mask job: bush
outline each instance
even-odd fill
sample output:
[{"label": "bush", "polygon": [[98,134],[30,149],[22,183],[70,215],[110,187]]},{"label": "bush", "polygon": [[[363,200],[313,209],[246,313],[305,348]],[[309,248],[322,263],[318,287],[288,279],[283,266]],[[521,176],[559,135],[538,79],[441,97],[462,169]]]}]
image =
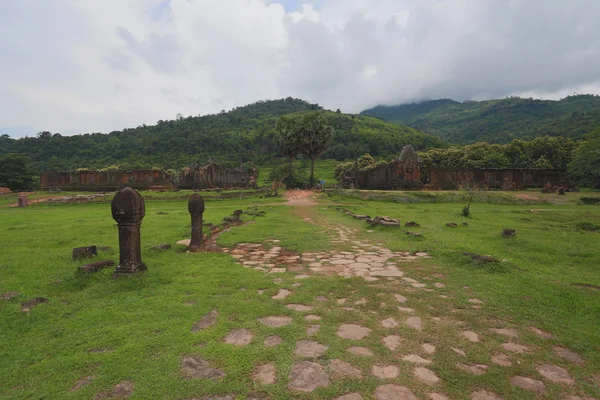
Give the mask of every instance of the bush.
[{"label": "bush", "polygon": [[470,205],[467,205],[463,207],[462,211],[462,215],[465,217],[469,217],[470,215]]},{"label": "bush", "polygon": [[269,174],[268,179],[270,181],[280,181],[284,178],[284,182],[289,188],[304,187],[310,185],[309,178],[309,171],[302,162],[298,161],[294,161],[292,164],[292,181],[289,180],[289,165],[287,162],[279,166],[273,168]]},{"label": "bush", "polygon": [[578,224],[577,223],[577,227],[582,230],[594,232],[600,231],[600,225],[589,222],[582,222]]}]

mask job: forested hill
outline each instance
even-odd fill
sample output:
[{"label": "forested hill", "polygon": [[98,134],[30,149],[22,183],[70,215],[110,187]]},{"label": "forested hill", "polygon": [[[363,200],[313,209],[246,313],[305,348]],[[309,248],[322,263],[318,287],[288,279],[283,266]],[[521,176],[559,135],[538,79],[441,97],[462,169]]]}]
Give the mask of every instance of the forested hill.
[{"label": "forested hill", "polygon": [[406,125],[437,136],[451,143],[464,144],[479,142],[498,143],[507,143],[514,139],[531,139],[541,136],[560,136],[576,139],[581,139],[600,125],[600,96],[590,95],[573,95],[559,101],[527,99],[514,97],[498,100],[458,102],[448,99],[435,100],[411,104],[391,106],[379,106],[363,111],[360,115],[368,115],[380,118],[385,121]]},{"label": "forested hill", "polygon": [[235,165],[250,162],[260,165],[277,153],[273,142],[276,120],[280,115],[317,110],[323,112],[328,123],[334,127],[334,137],[329,149],[324,157],[342,160],[369,152],[374,156],[387,156],[398,153],[405,144],[412,143],[416,149],[421,150],[444,146],[444,142],[437,138],[397,124],[386,123],[376,118],[350,115],[323,110],[319,105],[292,98],[270,101],[262,101],[217,114],[158,121],[156,125],[146,126],[112,132],[108,134],[97,133],[68,136],[63,136],[58,133],[42,132],[35,137],[12,139],[6,135],[0,136],[0,155],[14,152],[25,154],[34,159],[33,167],[37,170],[72,170],[78,168],[96,169],[114,165],[124,168],[142,168],[161,167],[178,169],[193,163],[201,164],[210,160]]}]

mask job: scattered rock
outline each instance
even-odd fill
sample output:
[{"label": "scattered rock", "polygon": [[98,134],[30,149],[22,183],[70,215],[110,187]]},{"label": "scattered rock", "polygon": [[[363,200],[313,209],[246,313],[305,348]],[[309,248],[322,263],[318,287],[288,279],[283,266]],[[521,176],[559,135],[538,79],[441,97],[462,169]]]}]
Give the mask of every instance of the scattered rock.
[{"label": "scattered rock", "polygon": [[408,231],[404,233],[407,233],[405,234],[413,237],[420,237],[423,235],[420,233],[414,232],[410,232]]},{"label": "scattered rock", "polygon": [[320,316],[311,314],[312,315],[309,315],[305,316],[305,320],[310,321],[320,321],[321,319],[321,317]]},{"label": "scattered rock", "polygon": [[283,299],[289,296],[292,292],[286,289],[279,289],[278,293],[275,295],[270,298],[277,300],[282,299]]},{"label": "scattered rock", "polygon": [[455,228],[458,226],[456,223],[446,223],[446,227]]},{"label": "scattered rock", "polygon": [[483,305],[484,303],[484,302],[478,299],[469,299],[468,302],[472,304]]},{"label": "scattered rock", "polygon": [[331,371],[331,375],[333,379],[339,379],[350,378],[359,379],[363,377],[361,371],[350,364],[338,359],[330,360],[329,367]]},{"label": "scattered rock", "polygon": [[416,330],[422,330],[422,322],[420,317],[410,317],[406,319],[405,324],[409,327]]},{"label": "scattered rock", "polygon": [[497,259],[489,255],[482,255],[466,252],[464,252],[463,255],[471,257],[472,260],[484,263],[494,263],[499,262]]},{"label": "scattered rock", "polygon": [[259,366],[253,376],[254,380],[261,385],[267,385],[274,384],[276,380],[276,369],[274,363],[270,363]]},{"label": "scattered rock", "polygon": [[78,390],[94,381],[95,377],[96,376],[87,376],[78,380],[75,384],[69,391],[72,392]]},{"label": "scattered rock", "polygon": [[472,342],[479,342],[479,338],[478,334],[472,331],[465,331],[461,332],[462,336]]},{"label": "scattered rock", "polygon": [[347,349],[347,352],[358,356],[362,356],[369,357],[374,356],[374,353],[370,350],[364,347],[351,347]]},{"label": "scattered rock", "polygon": [[89,272],[87,273],[97,272],[103,269],[114,266],[115,262],[111,260],[101,260],[103,261],[98,261],[84,265],[79,267],[78,270],[82,272]]},{"label": "scattered rock", "polygon": [[18,292],[6,292],[0,295],[0,300],[10,300],[20,295],[20,293]]},{"label": "scattered rock", "polygon": [[247,329],[235,329],[227,334],[224,340],[225,344],[230,344],[239,347],[245,346],[251,343],[253,336],[252,332]]},{"label": "scattered rock", "polygon": [[545,332],[537,328],[533,327],[529,327],[530,330],[537,335],[545,339],[553,339],[554,337],[552,334]]},{"label": "scattered rock", "polygon": [[415,312],[415,310],[411,308],[405,307],[398,307],[398,310],[402,312],[410,313]]},{"label": "scattered rock", "polygon": [[313,307],[311,306],[300,304],[287,304],[285,307],[292,310],[300,312],[304,312],[313,310]]},{"label": "scattered rock", "polygon": [[282,343],[283,343],[283,339],[281,337],[277,336],[270,336],[266,338],[265,337],[263,344],[266,347],[273,347],[277,346]]},{"label": "scattered rock", "polygon": [[420,227],[420,224],[416,223],[418,222],[410,221],[405,223],[405,227]]},{"label": "scattered rock", "polygon": [[554,365],[545,364],[535,369],[544,377],[554,383],[560,383],[568,385],[572,385],[574,382],[573,378],[570,375],[566,370],[558,366]]},{"label": "scattered rock", "polygon": [[456,363],[456,367],[466,372],[470,373],[474,375],[482,375],[486,373],[489,366],[481,364],[469,365],[460,363]]},{"label": "scattered rock", "polygon": [[30,299],[21,303],[22,311],[24,312],[28,312],[34,307],[38,305],[43,303],[47,303],[49,300],[45,298],[41,297],[36,298]]},{"label": "scattered rock", "polygon": [[461,225],[461,226],[465,226],[466,227],[470,225],[466,222],[462,222]]},{"label": "scattered rock", "polygon": [[372,331],[370,329],[359,325],[353,324],[343,324],[338,328],[337,333],[338,336],[345,339],[358,340],[362,339]]},{"label": "scattered rock", "polygon": [[498,334],[506,336],[515,338],[518,337],[518,333],[515,329],[509,328],[495,329],[497,328],[490,328],[490,331]]},{"label": "scattered rock", "polygon": [[555,346],[554,349],[555,352],[558,356],[563,358],[569,361],[577,364],[581,364],[585,362],[583,358],[577,354],[563,347],[557,346]]},{"label": "scattered rock", "polygon": [[530,391],[537,392],[535,393],[545,394],[546,390],[545,386],[541,381],[526,377],[519,376],[515,376],[510,378],[510,383],[514,386]]},{"label": "scattered rock", "polygon": [[327,302],[328,300],[328,298],[324,296],[320,295],[321,296],[318,296],[314,299],[318,302]]},{"label": "scattered rock", "polygon": [[397,367],[393,365],[381,366],[374,365],[372,368],[372,372],[375,377],[382,379],[393,379],[397,377],[398,375],[398,369]]},{"label": "scattered rock", "polygon": [[432,364],[432,361],[425,359],[418,355],[411,354],[402,358],[402,360],[415,364],[426,365]]},{"label": "scattered rock", "polygon": [[227,375],[224,372],[217,369],[211,367],[208,362],[198,357],[187,356],[183,358],[181,366],[181,371],[183,375],[187,378],[198,378],[216,380]]},{"label": "scattered rock", "polygon": [[107,392],[103,392],[94,397],[94,400],[100,400],[114,398],[127,398],[131,396],[133,392],[134,388],[134,382],[126,380],[121,382],[114,386],[111,390]]},{"label": "scattered rock", "polygon": [[460,349],[452,347],[451,349],[456,353],[464,357],[468,356],[467,355],[466,352]]},{"label": "scattered rock", "polygon": [[304,357],[315,358],[322,356],[329,347],[325,345],[319,344],[318,342],[307,340],[302,340],[297,342],[294,354]]},{"label": "scattered rock", "polygon": [[446,285],[442,283],[438,282],[435,282],[434,285],[436,288],[445,288]]},{"label": "scattered rock", "polygon": [[399,325],[397,321],[392,318],[389,318],[382,321],[381,320],[381,325],[385,328],[394,328],[398,326]]},{"label": "scattered rock", "polygon": [[356,393],[350,393],[336,398],[333,400],[363,400],[363,398],[360,394]]},{"label": "scattered rock", "polygon": [[326,387],[330,384],[329,379],[320,365],[313,362],[303,361],[292,365],[289,377],[289,387],[292,389],[305,392],[311,392],[320,387]]},{"label": "scattered rock", "polygon": [[514,352],[519,353],[527,352],[528,348],[525,346],[517,344],[512,342],[507,342],[509,343],[503,343],[502,346],[505,350]]},{"label": "scattered rock", "polygon": [[312,336],[317,333],[320,329],[320,325],[316,324],[318,325],[312,325],[308,327],[307,328],[306,332],[307,336]]},{"label": "scattered rock", "polygon": [[291,317],[287,316],[271,316],[267,317],[259,318],[258,321],[262,324],[267,326],[276,327],[280,327],[285,326],[291,324],[293,320]]},{"label": "scattered rock", "polygon": [[183,245],[187,247],[189,247],[190,243],[191,243],[191,239],[184,239],[176,242],[177,245]]},{"label": "scattered rock", "polygon": [[484,390],[480,390],[470,394],[470,400],[503,400],[503,398],[495,393]]},{"label": "scattered rock", "polygon": [[382,341],[387,348],[393,351],[399,346],[402,340],[403,339],[399,336],[395,335],[391,335],[383,338]]},{"label": "scattered rock", "polygon": [[374,391],[373,395],[375,400],[418,400],[418,397],[414,395],[412,391],[406,387],[390,384],[380,386]]},{"label": "scattered rock", "polygon": [[435,353],[436,351],[436,347],[428,343],[425,343],[421,345],[422,348],[425,353],[431,355]]},{"label": "scattered rock", "polygon": [[153,246],[152,249],[155,250],[166,250],[171,248],[171,244],[158,244],[160,245]]},{"label": "scattered rock", "polygon": [[97,247],[95,246],[85,246],[87,247],[83,247],[73,248],[72,252],[72,256],[73,260],[75,260],[87,258],[91,258],[97,255]]},{"label": "scattered rock", "polygon": [[394,294],[394,296],[398,302],[403,303],[407,301],[407,298],[403,296],[398,294]]},{"label": "scattered rock", "polygon": [[310,275],[302,274],[300,274],[295,276],[295,279],[305,279],[310,277]]},{"label": "scattered rock", "polygon": [[516,230],[514,229],[506,228],[508,229],[503,229],[501,235],[504,237],[515,237],[516,235]]},{"label": "scattered rock", "polygon": [[491,357],[491,361],[495,364],[506,367],[512,366],[512,362],[508,359],[508,356],[502,353],[501,353]]},{"label": "scattered rock", "polygon": [[423,367],[416,367],[413,373],[416,379],[428,385],[434,385],[440,381],[440,380],[433,371]]},{"label": "scattered rock", "polygon": [[219,314],[217,310],[212,310],[201,318],[197,323],[192,326],[191,331],[193,332],[197,332],[201,330],[205,329],[215,324],[218,316]]},{"label": "scattered rock", "polygon": [[429,400],[451,400],[446,396],[441,394],[435,393],[429,393],[427,396]]}]

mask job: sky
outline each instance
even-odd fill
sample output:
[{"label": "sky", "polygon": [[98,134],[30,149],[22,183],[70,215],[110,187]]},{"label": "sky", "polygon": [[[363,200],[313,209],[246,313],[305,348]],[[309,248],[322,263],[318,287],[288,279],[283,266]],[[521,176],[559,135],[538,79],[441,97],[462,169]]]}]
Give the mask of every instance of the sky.
[{"label": "sky", "polygon": [[600,93],[600,0],[95,0],[0,0],[0,133],[13,137],[34,136],[41,131],[65,134],[92,132],[107,132],[182,116],[210,114],[257,101],[291,96],[352,114],[379,104],[398,104],[432,99],[479,100],[517,95],[555,100],[575,93]]}]

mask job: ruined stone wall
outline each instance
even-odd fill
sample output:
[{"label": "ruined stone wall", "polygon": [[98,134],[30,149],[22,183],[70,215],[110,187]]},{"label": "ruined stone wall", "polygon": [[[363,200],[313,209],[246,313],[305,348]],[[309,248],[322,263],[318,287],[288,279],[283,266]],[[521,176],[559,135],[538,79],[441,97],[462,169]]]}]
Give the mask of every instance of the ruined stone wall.
[{"label": "ruined stone wall", "polygon": [[178,186],[183,189],[204,189],[223,188],[221,189],[255,187],[257,180],[257,171],[246,172],[241,170],[226,168],[213,163],[210,163],[203,166],[194,168],[185,168],[180,174]]},{"label": "ruined stone wall", "polygon": [[570,187],[565,170],[557,169],[485,169],[429,169],[425,171],[422,181],[427,186],[434,189],[444,189],[446,190],[455,189],[468,182],[472,182],[483,188],[491,189],[512,190],[531,188],[542,188],[548,181],[554,186]]},{"label": "ruined stone wall", "polygon": [[130,171],[106,171],[102,172],[96,171],[62,172],[54,171],[44,171],[40,177],[40,185],[42,190],[48,190],[57,189],[67,191],[112,191],[120,189],[126,186],[136,189],[147,189],[153,187],[172,187],[172,183],[166,174],[160,170],[132,170]]}]

